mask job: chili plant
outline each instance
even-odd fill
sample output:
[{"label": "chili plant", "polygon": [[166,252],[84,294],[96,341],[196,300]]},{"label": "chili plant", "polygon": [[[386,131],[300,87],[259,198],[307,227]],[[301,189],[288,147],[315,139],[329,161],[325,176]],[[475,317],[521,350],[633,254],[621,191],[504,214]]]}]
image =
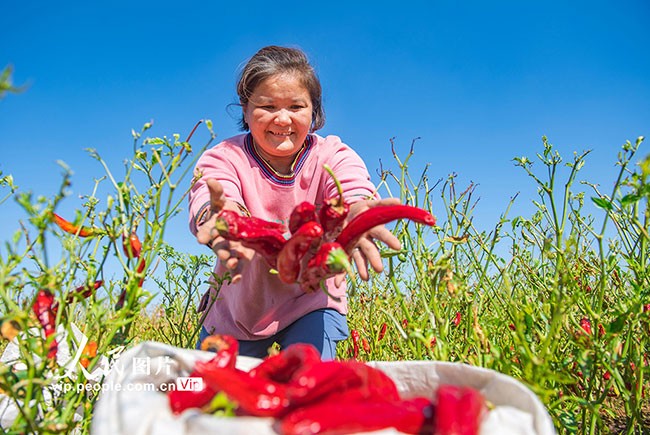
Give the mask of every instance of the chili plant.
[{"label": "chili plant", "polygon": [[[83,202],[81,208],[64,216],[60,210],[68,199],[72,182],[71,171],[63,164],[63,179],[57,193],[51,199],[18,190],[10,193],[26,213],[26,219],[20,221],[20,228],[0,253],[0,308],[3,336],[11,341],[6,347],[0,367],[0,385],[3,408],[15,410],[16,417],[2,420],[2,430],[8,433],[63,433],[88,431],[102,373],[122,350],[140,340],[132,328],[152,299],[153,283],[149,278],[155,267],[167,225],[186,199],[189,183],[185,181],[199,153],[194,153],[188,139],[184,141],[176,134],[171,137],[141,138],[152,125],[147,122],[140,132],[133,131],[133,156],[125,161],[123,170],[112,169],[95,149],[88,152],[104,170],[105,176],[96,180],[92,193],[81,196]],[[210,135],[208,145],[212,140],[211,123],[206,121]],[[79,333],[91,340],[86,342]]]}]

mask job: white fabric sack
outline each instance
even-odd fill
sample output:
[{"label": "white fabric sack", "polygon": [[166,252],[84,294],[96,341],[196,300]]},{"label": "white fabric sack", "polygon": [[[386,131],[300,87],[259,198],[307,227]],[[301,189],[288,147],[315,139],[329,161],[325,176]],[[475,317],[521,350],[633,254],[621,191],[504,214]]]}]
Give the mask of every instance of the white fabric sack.
[{"label": "white fabric sack", "polygon": [[[100,395],[94,411],[91,433],[95,435],[112,435],[123,434],[156,435],[170,434],[197,435],[206,433],[229,435],[245,434],[264,435],[276,434],[272,427],[274,419],[251,417],[217,417],[205,414],[196,409],[187,410],[179,415],[173,415],[169,407],[166,393],[158,390],[162,384],[174,383],[177,377],[189,376],[197,360],[207,361],[213,357],[213,353],[194,350],[182,349],[155,342],[144,342],[124,352],[114,365],[100,391]],[[494,371],[462,364],[430,361],[405,361],[401,362],[371,362],[367,364],[386,372],[395,382],[403,398],[422,396],[433,398],[436,388],[441,384],[463,385],[477,389],[496,407],[488,413],[481,427],[481,435],[551,435],[556,433],[552,420],[541,402],[534,393],[521,383],[510,377]],[[237,367],[248,371],[262,360],[240,356],[237,360]],[[378,434],[399,434],[393,429],[372,432]]]}]

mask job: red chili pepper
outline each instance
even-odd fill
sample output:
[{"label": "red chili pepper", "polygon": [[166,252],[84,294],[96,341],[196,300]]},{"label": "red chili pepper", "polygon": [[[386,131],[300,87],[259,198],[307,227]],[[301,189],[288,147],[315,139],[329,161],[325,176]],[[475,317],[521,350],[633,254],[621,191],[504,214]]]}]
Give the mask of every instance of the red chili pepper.
[{"label": "red chili pepper", "polygon": [[237,370],[214,367],[200,361],[195,364],[195,369],[198,375],[202,377],[206,385],[216,391],[223,391],[229,398],[237,403],[240,410],[249,415],[265,417],[278,417],[287,411],[289,404],[286,394],[287,386],[261,377],[252,376],[247,372]]},{"label": "red chili pepper", "polygon": [[580,321],[580,325],[581,327],[587,335],[591,335],[592,334],[591,323],[589,319],[585,317],[583,317]]},{"label": "red chili pepper", "polygon": [[345,203],[341,198],[329,199],[324,201],[319,213],[319,218],[324,230],[324,240],[334,240],[340,233],[342,231],[345,220],[349,212],[349,204]]},{"label": "red chili pepper", "polygon": [[454,326],[458,327],[459,326],[461,322],[462,316],[460,312],[457,312],[453,321]]},{"label": "red chili pepper", "polygon": [[321,361],[321,357],[320,353],[313,345],[301,343],[297,343],[289,346],[277,354],[266,358],[249,372],[250,376],[264,378],[276,382],[285,384],[291,381],[296,373],[300,370],[306,367],[311,366]]},{"label": "red chili pepper", "polygon": [[369,366],[361,362],[351,360],[339,361],[325,361],[306,367],[295,374],[287,391],[287,396],[291,407],[302,406],[325,398],[334,400],[338,398],[349,400],[399,400],[399,393],[393,380],[380,370]]},{"label": "red chili pepper", "polygon": [[305,255],[322,240],[323,232],[321,225],[314,221],[310,221],[301,226],[282,247],[277,259],[277,268],[280,280],[288,284],[295,283],[299,277],[301,269],[301,262]]},{"label": "red chili pepper", "polygon": [[478,434],[482,417],[486,411],[486,403],[481,393],[474,389],[468,387],[451,385],[440,385],[436,393],[436,413],[434,435],[474,435]]},{"label": "red chili pepper", "polygon": [[118,310],[122,308],[124,304],[126,296],[126,289],[123,289],[118,298],[118,300],[115,305],[115,310]]},{"label": "red chili pepper", "polygon": [[309,202],[305,201],[297,205],[293,210],[290,216],[288,228],[292,235],[297,232],[300,227],[309,222],[318,222],[318,217],[315,209],[315,205]]},{"label": "red chili pepper", "polygon": [[128,258],[137,258],[140,256],[141,250],[142,245],[136,233],[132,232],[128,238],[123,234],[122,238],[123,250],[125,254]]},{"label": "red chili pepper", "polygon": [[[146,262],[144,258],[141,258],[139,261],[137,269],[137,273],[142,273],[144,270],[146,266]],[[143,276],[139,281],[139,287],[142,287],[143,283],[144,283],[145,277]]]},{"label": "red chili pepper", "polygon": [[[120,294],[119,298],[115,305],[115,310],[118,310],[122,308],[125,302],[127,290],[125,287]],[[139,275],[143,272],[146,266],[146,262],[144,258],[140,258],[136,271]],[[138,286],[141,288],[145,280],[145,276],[142,276],[138,282]]]},{"label": "red chili pepper", "polygon": [[[237,340],[230,336],[224,335],[213,335],[206,338],[202,343],[202,349],[213,349],[217,352],[213,358],[203,364],[208,368],[223,369],[234,371],[238,349],[238,344]],[[173,390],[168,393],[168,398],[171,410],[174,414],[178,414],[189,408],[201,408],[209,404],[219,390],[213,388],[204,381],[202,390]],[[202,375],[196,370],[195,370],[190,373],[189,377],[198,377]]]},{"label": "red chili pepper", "polygon": [[285,435],[304,435],[325,433],[332,434],[342,434],[375,431],[388,428],[394,428],[401,433],[412,434],[432,433],[434,415],[434,407],[430,400],[422,397],[418,397],[409,400],[389,401],[365,401],[327,400],[295,410],[282,419],[280,426],[280,432]]},{"label": "red chili pepper", "polygon": [[365,337],[361,339],[362,347],[366,353],[370,353],[371,349],[368,341]]},{"label": "red chili pepper", "polygon": [[381,326],[380,331],[378,337],[378,341],[381,341],[384,337],[387,331],[387,324],[384,322]]},{"label": "red chili pepper", "polygon": [[354,329],[350,332],[353,344],[353,357],[355,360],[358,359],[359,355],[359,339],[360,335],[358,331]]},{"label": "red chili pepper", "polygon": [[87,284],[82,286],[77,287],[74,291],[69,294],[66,299],[66,302],[69,303],[73,302],[75,298],[85,299],[91,296],[97,289],[103,285],[103,280],[96,280],[92,286]]},{"label": "red chili pepper", "polygon": [[73,224],[55,213],[52,213],[52,218],[55,223],[64,231],[70,234],[77,235],[80,237],[87,237],[92,236],[96,234],[95,229],[87,227],[81,227]]},{"label": "red chili pepper", "polygon": [[93,341],[89,341],[85,346],[80,357],[79,362],[84,368],[88,368],[90,364],[90,360],[97,355],[97,342]]},{"label": "red chili pepper", "polygon": [[349,253],[355,246],[359,239],[368,231],[376,226],[385,224],[400,219],[408,219],[418,223],[433,226],[436,222],[435,217],[425,210],[420,208],[407,205],[389,205],[372,207],[358,214],[345,226],[340,234],[336,239],[336,242],[343,246],[344,250]]},{"label": "red chili pepper", "polygon": [[236,241],[240,241],[242,245],[254,250],[265,258],[270,265],[275,268],[279,253],[286,242],[284,235],[285,229],[283,225],[257,218],[248,216],[241,216],[237,213],[231,210],[221,210],[218,215],[215,226],[221,236],[228,240]]},{"label": "red chili pepper", "polygon": [[[41,289],[37,293],[32,309],[44,331],[46,339],[49,339],[55,332],[56,312],[54,306],[54,295],[48,289]],[[58,348],[58,344],[55,337],[53,338],[49,346],[47,357],[50,358],[55,358]]]},{"label": "red chili pepper", "polygon": [[301,274],[299,280],[303,289],[307,292],[315,291],[321,284],[325,280],[339,273],[346,271],[351,272],[351,266],[348,256],[339,243],[333,242],[327,242],[322,244],[318,251],[308,262],[306,267]]}]

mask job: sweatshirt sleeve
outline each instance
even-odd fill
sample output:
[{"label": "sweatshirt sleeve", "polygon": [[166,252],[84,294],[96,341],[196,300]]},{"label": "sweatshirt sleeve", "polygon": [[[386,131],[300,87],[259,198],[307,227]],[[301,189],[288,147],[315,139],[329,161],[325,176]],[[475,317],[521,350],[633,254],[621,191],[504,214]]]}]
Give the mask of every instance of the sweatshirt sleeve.
[{"label": "sweatshirt sleeve", "polygon": [[[380,197],[374,184],[372,183],[371,178],[365,163],[356,151],[341,141],[339,137],[335,136],[328,136],[324,139],[328,153],[328,157],[326,162],[332,169],[336,177],[342,185],[345,198],[347,202],[352,203],[367,199],[379,199]],[[325,197],[333,197],[338,195],[338,191],[335,183],[331,176],[325,171],[324,174]]]},{"label": "sweatshirt sleeve", "polygon": [[210,206],[210,195],[206,179],[216,179],[223,185],[225,197],[238,203],[242,203],[241,196],[241,185],[236,169],[238,162],[242,161],[241,147],[237,146],[237,137],[225,141],[205,151],[197,162],[194,171],[193,183],[190,189],[188,199],[189,203],[188,210],[190,231],[195,235],[198,227],[206,216]]}]

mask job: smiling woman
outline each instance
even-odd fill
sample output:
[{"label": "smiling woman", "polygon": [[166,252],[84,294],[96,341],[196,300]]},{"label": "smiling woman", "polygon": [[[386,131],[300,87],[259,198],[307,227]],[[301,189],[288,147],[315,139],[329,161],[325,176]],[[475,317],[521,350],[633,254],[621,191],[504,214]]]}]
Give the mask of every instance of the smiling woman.
[{"label": "smiling woman", "polygon": [[265,159],[268,164],[282,174],[290,174],[294,157],[303,145],[312,125],[312,105],[309,93],[297,75],[289,73],[271,77],[260,84],[251,95],[248,102],[243,104],[244,117],[254,139],[253,143],[258,153]]},{"label": "smiling woman", "polygon": [[[319,209],[332,198],[342,198],[349,207],[348,220],[369,208],[395,203],[394,199],[379,200],[365,164],[357,153],[335,136],[322,137],[314,133],[324,125],[321,84],[303,51],[293,48],[271,46],[260,49],[243,68],[236,88],[242,109],[241,128],[248,133],[229,138],[205,152],[196,165],[201,176],[192,187],[189,198],[190,227],[200,243],[208,245],[216,254],[215,276],[224,278],[216,298],[217,288],[208,288],[201,307],[207,307],[204,317],[202,337],[215,333],[230,335],[239,340],[240,354],[262,358],[274,341],[284,347],[294,343],[311,343],[318,349],[325,360],[336,357],[336,343],[348,336],[346,291],[343,276],[325,280],[326,292],[305,293],[298,283],[287,283],[271,272],[272,263],[239,241],[229,241],[217,235],[215,230],[218,213],[227,210],[287,226],[297,204],[308,203]],[[383,265],[375,240],[387,244],[390,248],[400,249],[399,241],[382,225],[376,225],[355,243],[360,249],[354,257],[361,278],[368,279],[368,267],[381,272]],[[325,167],[330,167],[340,183],[340,188]]]}]

